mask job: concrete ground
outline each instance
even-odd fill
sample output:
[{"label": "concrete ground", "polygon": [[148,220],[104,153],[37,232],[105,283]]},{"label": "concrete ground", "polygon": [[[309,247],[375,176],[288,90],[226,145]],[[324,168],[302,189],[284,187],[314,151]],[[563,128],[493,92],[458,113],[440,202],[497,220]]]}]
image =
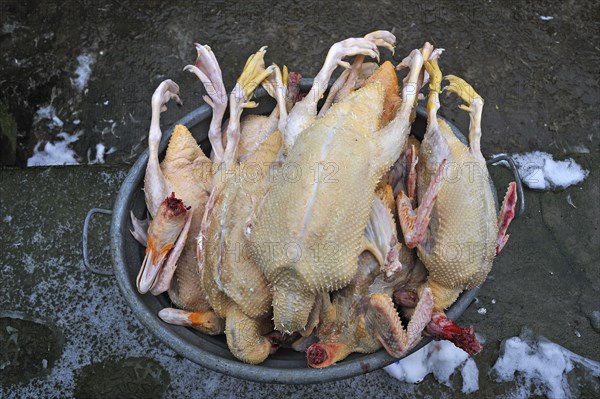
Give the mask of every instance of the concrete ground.
[{"label": "concrete ground", "polygon": [[[74,148],[82,162],[93,156],[97,143],[118,149],[106,158],[106,165],[0,169],[0,397],[316,397],[500,397],[515,391],[515,383],[496,383],[488,372],[498,357],[501,340],[519,334],[524,326],[586,358],[600,361],[600,328],[592,313],[600,310],[600,207],[599,203],[600,143],[598,108],[598,5],[594,2],[479,3],[471,2],[436,7],[416,2],[403,4],[355,2],[324,6],[316,2],[279,2],[274,6],[252,2],[204,4],[197,9],[182,1],[171,5],[148,1],[143,8],[131,2],[68,2],[62,7],[31,1],[2,1],[0,47],[2,132],[17,131],[13,164],[24,165],[38,140],[51,139],[61,130],[33,122],[36,109],[52,102],[66,132],[84,131]],[[128,308],[112,278],[92,275],[83,268],[80,249],[83,218],[90,207],[111,208],[117,191],[130,166],[144,148],[150,115],[149,98],[159,82],[169,76],[181,84],[184,109],[171,108],[163,120],[167,125],[199,105],[200,85],[180,68],[194,60],[193,40],[210,44],[220,61],[229,88],[250,52],[267,43],[267,62],[275,61],[307,76],[315,74],[331,42],[383,28],[393,29],[399,41],[394,61],[398,62],[408,50],[427,40],[448,50],[441,61],[444,72],[465,76],[485,99],[482,146],[484,154],[544,150],[560,158],[572,157],[591,173],[583,184],[557,193],[526,192],[527,212],[511,226],[509,244],[496,262],[475,303],[461,316],[460,323],[472,326],[487,339],[484,351],[475,358],[479,371],[480,390],[470,395],[460,394],[460,376],[454,376],[454,389],[440,384],[430,376],[417,386],[400,383],[381,370],[341,382],[301,387],[252,383],[211,372],[181,358],[147,332]],[[92,224],[92,262],[110,270],[108,219],[98,215]],[[81,53],[92,53],[96,58],[87,90],[79,93],[70,83]],[[576,373],[569,380],[576,397],[595,397],[597,384]],[[443,113],[464,129],[469,121],[447,100]],[[501,191],[510,177],[503,169],[492,170]],[[544,22],[539,16],[555,16]]]}]

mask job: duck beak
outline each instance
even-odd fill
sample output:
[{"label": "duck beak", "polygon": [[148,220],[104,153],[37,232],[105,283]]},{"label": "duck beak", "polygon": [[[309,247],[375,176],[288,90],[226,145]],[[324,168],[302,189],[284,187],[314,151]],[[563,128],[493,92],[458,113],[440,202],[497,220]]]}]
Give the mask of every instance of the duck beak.
[{"label": "duck beak", "polygon": [[177,259],[171,259],[173,254],[179,255],[183,247],[191,219],[191,212],[184,206],[183,202],[173,194],[162,202],[156,215],[149,227],[148,232],[148,243],[144,260],[143,261],[136,282],[138,290],[142,295],[150,291],[157,296],[154,288],[163,270],[163,265],[169,265],[172,270],[170,272],[171,276]]},{"label": "duck beak", "polygon": [[168,253],[173,246],[169,247],[164,247],[160,252],[156,249],[153,241],[149,240],[145,257],[142,263],[140,271],[137,278],[137,283],[138,291],[142,294],[147,293],[153,286],[158,276],[160,270]]}]

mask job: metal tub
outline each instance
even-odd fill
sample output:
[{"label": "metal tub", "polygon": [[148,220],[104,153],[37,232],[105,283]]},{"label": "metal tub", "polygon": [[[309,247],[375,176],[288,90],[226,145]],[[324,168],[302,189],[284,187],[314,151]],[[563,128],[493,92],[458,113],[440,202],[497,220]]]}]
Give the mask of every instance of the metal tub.
[{"label": "metal tub", "polygon": [[[129,214],[131,209],[139,216],[145,212],[145,204],[142,189],[145,170],[148,159],[147,149],[134,164],[119,191],[113,210],[111,229],[111,251],[116,279],[123,295],[134,313],[155,336],[183,357],[206,368],[238,378],[259,382],[293,384],[306,384],[328,382],[348,378],[379,369],[399,360],[388,355],[383,349],[371,354],[353,354],[338,364],[322,369],[312,369],[307,366],[305,354],[282,348],[260,365],[249,365],[238,360],[229,352],[224,336],[207,336],[189,328],[167,324],[160,320],[157,315],[162,308],[170,306],[170,302],[166,294],[156,296],[139,294],[136,287],[136,277],[144,255],[144,249],[130,234],[131,224]],[[209,153],[210,145],[207,138],[208,127],[212,111],[208,105],[202,105],[177,122],[188,127],[201,145],[205,153]],[[473,301],[478,288],[463,293],[447,312],[448,318],[457,319]],[[273,109],[275,102],[260,88],[256,93],[261,105],[252,112],[265,114]],[[413,134],[422,139],[426,126],[426,117],[424,109],[418,109],[417,119],[413,125]],[[164,155],[173,127],[164,132],[159,152]],[[519,196],[522,201],[522,189],[514,165],[510,159],[504,159],[513,169],[519,188]],[[301,79],[301,91],[308,91],[313,79]],[[428,343],[431,339],[425,337],[411,353]],[[466,142],[461,132],[449,123],[459,138]],[[522,213],[524,207],[521,202],[518,213]]]}]

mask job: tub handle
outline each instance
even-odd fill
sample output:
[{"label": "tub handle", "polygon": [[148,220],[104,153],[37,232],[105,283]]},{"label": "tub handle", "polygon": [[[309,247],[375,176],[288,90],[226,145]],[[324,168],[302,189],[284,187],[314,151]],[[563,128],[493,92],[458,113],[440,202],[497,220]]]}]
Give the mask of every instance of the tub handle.
[{"label": "tub handle", "polygon": [[108,215],[112,215],[112,210],[109,210],[97,208],[91,208],[88,212],[84,221],[82,240],[83,262],[85,267],[91,272],[98,275],[107,276],[112,276],[114,273],[111,271],[106,271],[96,268],[91,265],[89,261],[88,250],[88,234],[89,224],[92,217],[95,213],[98,213]]},{"label": "tub handle", "polygon": [[515,214],[515,218],[521,217],[525,210],[525,201],[523,188],[522,181],[517,168],[513,160],[509,155],[501,154],[487,161],[487,165],[494,165],[499,164],[505,167],[510,170],[516,183],[518,200],[517,199],[518,205],[517,210]]}]

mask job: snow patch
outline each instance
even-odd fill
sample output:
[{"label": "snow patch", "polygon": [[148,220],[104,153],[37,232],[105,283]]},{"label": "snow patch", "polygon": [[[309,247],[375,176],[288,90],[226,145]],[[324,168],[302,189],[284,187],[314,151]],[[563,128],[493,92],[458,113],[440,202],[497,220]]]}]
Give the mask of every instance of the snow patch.
[{"label": "snow patch", "polygon": [[545,21],[549,21],[554,19],[554,17],[552,16],[540,16],[540,20]]},{"label": "snow patch", "polygon": [[573,370],[576,363],[594,377],[600,377],[600,363],[580,356],[542,337],[534,338],[531,330],[526,329],[519,337],[514,337],[504,340],[501,345],[499,357],[489,374],[499,382],[517,380],[517,389],[508,396],[512,398],[526,398],[531,396],[531,387],[535,388],[533,394],[537,396],[546,396],[551,399],[560,399],[573,397],[566,375]]},{"label": "snow patch", "polygon": [[51,166],[58,165],[79,164],[76,154],[70,146],[70,145],[78,140],[82,133],[82,131],[74,135],[70,135],[65,132],[61,132],[56,136],[62,140],[54,143],[50,142],[47,142],[42,150],[40,150],[41,142],[35,146],[33,156],[28,159],[27,164],[28,167],[35,166]]},{"label": "snow patch", "polygon": [[40,107],[35,113],[33,123],[37,124],[44,120],[49,120],[48,127],[49,129],[53,129],[57,127],[61,129],[64,125],[64,122],[56,115],[56,110],[51,104],[44,107]]},{"label": "snow patch", "polygon": [[89,54],[82,54],[77,57],[78,65],[75,71],[76,77],[71,79],[72,85],[77,88],[79,92],[82,92],[86,87],[92,72],[92,67],[95,62],[95,55],[87,53]]},{"label": "snow patch", "polygon": [[565,160],[555,161],[552,155],[545,152],[535,151],[528,153],[519,153],[510,155],[516,165],[522,180],[529,188],[540,190],[559,190],[583,182],[590,172],[584,169],[571,158]]},{"label": "snow patch", "polygon": [[403,382],[414,383],[420,383],[427,375],[432,373],[435,379],[439,382],[447,386],[452,387],[451,376],[458,370],[461,374],[463,382],[462,389],[462,393],[469,393],[477,391],[479,387],[478,381],[479,377],[479,372],[476,364],[473,359],[469,357],[467,353],[450,342],[445,340],[441,341],[433,341],[428,344],[416,352],[384,368],[385,371],[393,377]]},{"label": "snow patch", "polygon": [[110,149],[106,150],[105,144],[99,143],[96,146],[96,154],[94,160],[90,159],[90,154],[91,152],[89,148],[88,151],[88,155],[87,153],[88,163],[91,164],[104,164],[105,162],[105,156],[113,153],[117,150],[116,149],[115,147],[111,147]]},{"label": "snow patch", "polygon": [[461,370],[461,374],[463,382],[462,391],[464,393],[471,393],[477,391],[479,388],[478,380],[479,372],[476,364],[472,358],[469,358]]},{"label": "snow patch", "polygon": [[2,31],[1,29],[2,34],[8,34],[12,33],[19,28],[23,27],[22,26],[20,23],[15,21],[16,22],[5,22],[3,26],[2,27]]}]

